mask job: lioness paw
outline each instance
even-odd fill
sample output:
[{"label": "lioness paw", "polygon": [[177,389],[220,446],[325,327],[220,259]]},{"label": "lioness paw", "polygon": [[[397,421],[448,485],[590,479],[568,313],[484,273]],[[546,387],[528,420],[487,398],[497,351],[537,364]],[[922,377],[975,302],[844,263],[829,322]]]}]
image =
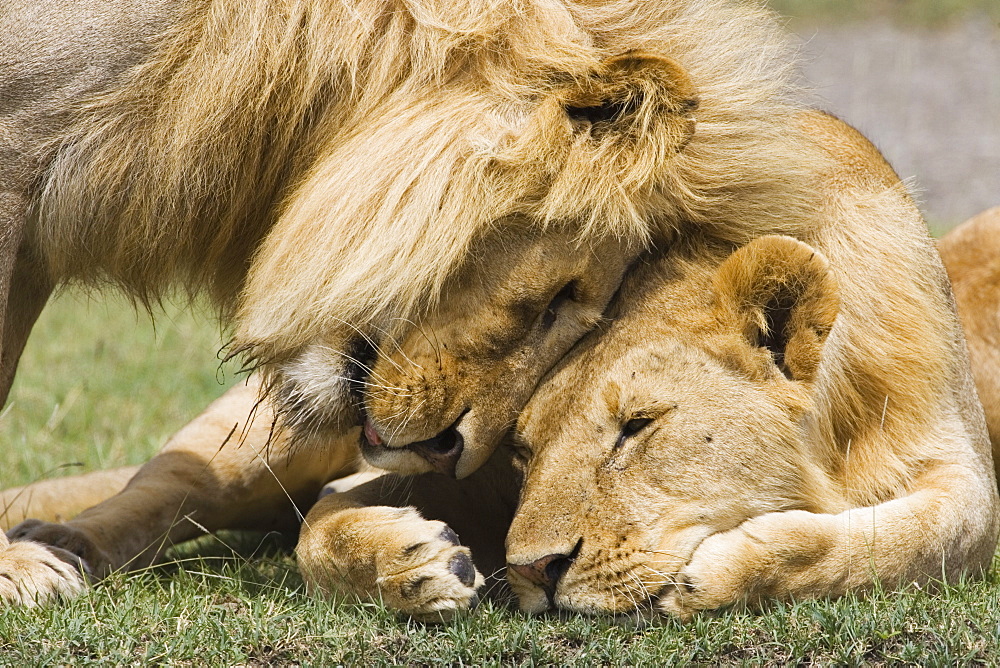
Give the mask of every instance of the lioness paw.
[{"label": "lioness paw", "polygon": [[836,581],[842,575],[837,571],[826,573],[817,567],[832,543],[834,527],[829,517],[798,510],[769,513],[747,520],[734,529],[709,536],[699,545],[689,561],[677,575],[677,585],[662,598],[660,605],[661,611],[688,620],[695,612],[745,604],[758,607],[764,599],[786,599],[793,595],[811,595],[816,592],[831,593],[836,591]]},{"label": "lioness paw", "polygon": [[688,622],[696,612],[717,609],[744,602],[749,594],[749,583],[756,562],[752,542],[748,542],[743,529],[739,527],[730,531],[711,535],[702,542],[689,561],[676,576],[676,583],[661,599],[659,605],[660,611]]},{"label": "lioness paw", "polygon": [[10,541],[0,532],[0,605],[7,604],[30,606],[42,604],[61,597],[71,597],[85,589],[81,562],[75,555],[59,548],[28,541]]},{"label": "lioness paw", "polygon": [[346,592],[368,599],[380,600],[390,608],[419,619],[436,620],[448,618],[456,612],[471,608],[476,600],[476,591],[485,581],[474,566],[469,549],[461,545],[455,532],[443,522],[426,520],[413,509],[373,507],[349,511],[350,517],[334,523],[304,529],[297,551],[304,578],[311,589]]}]

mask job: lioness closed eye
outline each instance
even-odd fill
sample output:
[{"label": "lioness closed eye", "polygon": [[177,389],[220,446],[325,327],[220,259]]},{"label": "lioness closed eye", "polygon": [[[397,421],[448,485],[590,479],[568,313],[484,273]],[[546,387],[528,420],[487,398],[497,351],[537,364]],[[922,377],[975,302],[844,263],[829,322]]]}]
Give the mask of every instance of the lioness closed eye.
[{"label": "lioness closed eye", "polygon": [[[868,588],[879,581],[889,586],[978,572],[989,565],[996,544],[998,500],[980,414],[946,399],[935,416],[907,415],[905,438],[883,438],[877,429],[862,431],[842,409],[843,394],[866,391],[869,383],[844,345],[846,328],[865,326],[852,318],[832,268],[818,251],[788,237],[764,237],[733,253],[693,246],[676,249],[628,279],[612,324],[584,340],[543,384],[520,418],[518,450],[526,474],[520,503],[507,539],[508,577],[524,610],[540,611],[553,607],[590,613],[652,609],[685,617],[698,610],[776,598],[831,595]],[[897,410],[892,396],[870,398],[886,401],[886,412]]]}]

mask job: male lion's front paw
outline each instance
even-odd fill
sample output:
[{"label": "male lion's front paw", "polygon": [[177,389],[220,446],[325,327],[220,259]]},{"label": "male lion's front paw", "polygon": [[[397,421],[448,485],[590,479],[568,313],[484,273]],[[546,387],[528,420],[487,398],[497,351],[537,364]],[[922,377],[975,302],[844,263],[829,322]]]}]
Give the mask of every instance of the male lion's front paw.
[{"label": "male lion's front paw", "polygon": [[313,523],[303,530],[297,550],[300,566],[309,589],[332,592],[345,592],[368,599],[382,600],[387,606],[418,619],[438,620],[471,607],[476,599],[476,591],[485,581],[474,566],[469,549],[460,545],[456,533],[442,522],[425,520],[413,509],[370,507],[341,511],[336,521]]},{"label": "male lion's front paw", "polygon": [[82,573],[83,566],[78,557],[60,548],[43,545],[29,541],[19,541],[9,542],[4,534],[0,532],[0,604],[9,603],[30,606],[41,604],[60,597],[69,597],[79,593],[85,588]]}]

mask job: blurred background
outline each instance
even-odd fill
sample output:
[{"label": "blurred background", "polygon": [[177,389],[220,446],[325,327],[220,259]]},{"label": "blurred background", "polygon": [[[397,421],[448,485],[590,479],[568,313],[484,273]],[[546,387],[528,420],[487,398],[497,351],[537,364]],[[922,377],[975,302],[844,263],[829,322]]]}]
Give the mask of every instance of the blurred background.
[{"label": "blurred background", "polygon": [[801,42],[803,75],[818,104],[861,130],[879,147],[903,178],[908,180],[934,233],[940,234],[982,210],[1000,204],[1000,0],[771,0],[769,4],[788,18],[788,25]]}]

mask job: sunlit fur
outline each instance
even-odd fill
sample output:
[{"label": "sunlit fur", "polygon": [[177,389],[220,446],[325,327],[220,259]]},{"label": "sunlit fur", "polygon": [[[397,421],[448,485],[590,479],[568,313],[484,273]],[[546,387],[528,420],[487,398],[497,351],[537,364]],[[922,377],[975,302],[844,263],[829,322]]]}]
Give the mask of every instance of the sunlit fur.
[{"label": "sunlit fur", "polygon": [[[156,297],[171,280],[211,288],[222,310],[237,312],[235,348],[260,361],[281,359],[339,323],[385,327],[433,303],[452,270],[466,258],[470,242],[517,214],[539,226],[570,222],[584,238],[609,235],[647,241],[686,220],[709,226],[725,238],[744,239],[766,230],[793,232],[808,218],[811,191],[799,185],[817,157],[790,128],[789,54],[770,14],[753,3],[698,0],[650,2],[318,0],[190,0],[145,63],[126,73],[116,87],[79,104],[77,121],[53,143],[37,201],[37,242],[54,278],[117,282],[144,298]],[[636,49],[673,58],[689,75],[698,93],[697,130],[679,155],[658,133],[656,84],[648,84],[635,114],[633,134],[598,142],[569,122],[561,105],[591,93],[607,59]]]},{"label": "sunlit fur", "polygon": [[[626,280],[609,327],[585,337],[543,383],[520,417],[518,444],[527,469],[520,505],[507,538],[508,576],[525,610],[542,611],[550,605],[583,612],[659,611],[687,618],[699,610],[778,599],[824,596],[982,573],[992,559],[1000,526],[1000,507],[981,410],[976,402],[947,288],[929,239],[913,234],[908,252],[885,256],[886,247],[875,243],[863,252],[880,270],[858,273],[858,266],[838,266],[814,248],[787,237],[762,237],[729,255],[726,249],[680,244]],[[548,596],[523,570],[551,555],[569,555],[568,568]],[[918,353],[909,342],[937,337],[940,329],[950,333]],[[902,321],[889,312],[910,308],[919,319]],[[905,282],[896,277],[909,267],[922,267]],[[625,427],[638,417],[650,421],[631,431]]]},{"label": "sunlit fur", "polygon": [[1000,479],[1000,341],[997,336],[1000,331],[1000,226],[1000,207],[995,207],[977,215],[951,231],[940,240],[939,249],[954,290],[958,311],[968,343],[970,359],[979,397],[983,404],[993,449],[994,466]]}]

